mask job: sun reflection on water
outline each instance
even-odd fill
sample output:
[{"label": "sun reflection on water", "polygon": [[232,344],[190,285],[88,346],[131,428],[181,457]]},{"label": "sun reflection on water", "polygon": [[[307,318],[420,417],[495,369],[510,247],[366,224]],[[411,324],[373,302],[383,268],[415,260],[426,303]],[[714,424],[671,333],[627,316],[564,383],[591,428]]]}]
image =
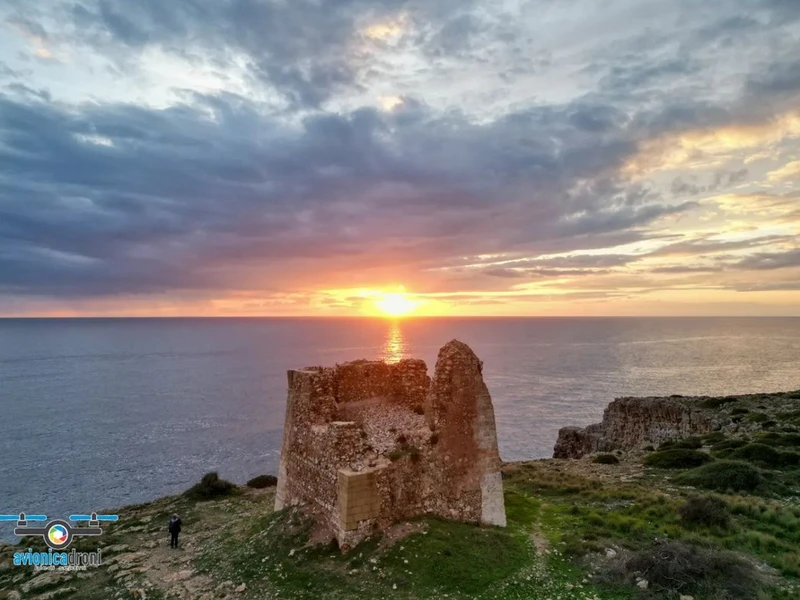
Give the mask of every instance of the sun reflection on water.
[{"label": "sun reflection on water", "polygon": [[394,363],[399,361],[406,357],[406,341],[403,335],[399,320],[391,321],[384,344],[382,358],[386,363]]}]

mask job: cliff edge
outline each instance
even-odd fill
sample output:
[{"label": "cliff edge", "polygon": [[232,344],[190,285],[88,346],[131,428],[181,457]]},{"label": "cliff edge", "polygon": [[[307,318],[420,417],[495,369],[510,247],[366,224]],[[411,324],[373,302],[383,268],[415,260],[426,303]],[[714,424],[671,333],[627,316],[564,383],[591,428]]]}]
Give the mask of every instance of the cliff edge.
[{"label": "cliff edge", "polygon": [[764,424],[774,420],[781,411],[794,409],[797,400],[794,393],[732,395],[723,397],[690,397],[677,395],[666,397],[624,397],[616,399],[608,405],[604,412],[602,421],[583,428],[567,427],[560,429],[554,449],[553,458],[579,458],[592,453],[601,452],[642,450],[649,445],[656,446],[664,442],[717,431],[730,434],[742,434],[760,431]]}]

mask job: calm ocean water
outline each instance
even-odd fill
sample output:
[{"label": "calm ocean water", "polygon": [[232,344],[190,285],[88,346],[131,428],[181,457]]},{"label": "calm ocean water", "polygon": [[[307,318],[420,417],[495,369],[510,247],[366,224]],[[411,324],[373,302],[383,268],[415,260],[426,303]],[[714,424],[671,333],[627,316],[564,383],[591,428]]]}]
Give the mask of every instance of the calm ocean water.
[{"label": "calm ocean water", "polygon": [[0,513],[39,512],[53,517],[147,500],[184,489],[209,470],[240,483],[260,473],[276,473],[286,393],[286,369],[365,358],[399,359],[408,355],[425,359],[432,373],[438,348],[454,337],[468,343],[485,362],[484,373],[495,404],[501,454],[505,460],[550,457],[559,427],[585,424],[599,420],[607,403],[620,395],[719,394],[800,389],[800,318],[710,319],[596,318],[454,319],[379,320],[375,319],[168,319],[0,320]]}]

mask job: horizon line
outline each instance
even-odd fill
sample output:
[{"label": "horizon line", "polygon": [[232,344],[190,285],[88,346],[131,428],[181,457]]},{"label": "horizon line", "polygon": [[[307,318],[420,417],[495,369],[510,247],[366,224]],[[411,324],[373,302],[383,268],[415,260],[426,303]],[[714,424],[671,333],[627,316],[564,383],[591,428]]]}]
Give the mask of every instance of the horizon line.
[{"label": "horizon line", "polygon": [[632,315],[408,315],[400,317],[392,317],[381,315],[85,315],[63,316],[32,315],[20,316],[0,316],[0,320],[95,320],[106,319],[110,320],[157,319],[229,319],[233,320],[242,319],[363,319],[393,321],[399,321],[421,319],[645,319],[649,318],[666,319],[672,319],[689,318],[694,319],[709,318],[713,319],[732,318],[762,319],[787,318],[800,318],[800,315],[727,315],[723,314],[713,315],[637,315]]}]

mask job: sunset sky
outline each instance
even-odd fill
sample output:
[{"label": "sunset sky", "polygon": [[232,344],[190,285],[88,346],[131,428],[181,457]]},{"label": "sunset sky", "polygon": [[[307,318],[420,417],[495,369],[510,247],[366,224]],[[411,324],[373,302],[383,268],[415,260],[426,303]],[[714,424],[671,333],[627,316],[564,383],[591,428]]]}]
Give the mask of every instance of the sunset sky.
[{"label": "sunset sky", "polygon": [[350,315],[379,313],[381,301],[426,315],[800,315],[800,0],[530,0],[135,0],[4,0],[0,5],[0,316],[119,315]]}]

